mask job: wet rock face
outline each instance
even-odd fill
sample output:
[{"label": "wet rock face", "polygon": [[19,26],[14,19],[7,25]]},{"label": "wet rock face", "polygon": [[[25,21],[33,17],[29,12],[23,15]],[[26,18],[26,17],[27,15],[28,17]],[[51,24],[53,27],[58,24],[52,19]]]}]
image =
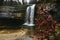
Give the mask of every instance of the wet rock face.
[{"label": "wet rock face", "polygon": [[3,2],[3,0],[0,0],[0,6],[2,6]]},{"label": "wet rock face", "polygon": [[56,7],[58,15],[60,15],[60,0],[57,0],[56,3]]},{"label": "wet rock face", "polygon": [[51,9],[53,10],[50,11],[51,14],[57,22],[60,22],[60,3],[56,1],[55,3],[56,4],[52,6],[55,7]]},{"label": "wet rock face", "polygon": [[18,5],[29,4],[35,4],[39,1],[41,0],[4,0],[6,1],[2,1],[7,4],[8,2],[9,5],[14,4],[18,4],[16,5],[20,4]]},{"label": "wet rock face", "polygon": [[56,14],[56,18],[58,19],[56,19],[59,23],[60,21],[60,0],[57,0],[56,3],[56,10],[57,8]]}]

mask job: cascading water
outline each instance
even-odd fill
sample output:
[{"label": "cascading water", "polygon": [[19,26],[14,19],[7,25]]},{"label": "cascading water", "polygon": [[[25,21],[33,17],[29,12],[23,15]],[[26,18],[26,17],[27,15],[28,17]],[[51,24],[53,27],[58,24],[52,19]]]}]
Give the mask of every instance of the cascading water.
[{"label": "cascading water", "polygon": [[24,25],[28,25],[29,22],[28,21],[29,14],[30,8],[28,7],[27,6],[25,18],[25,22]]},{"label": "cascading water", "polygon": [[[40,1],[38,0],[24,0],[24,2],[23,0],[24,4],[29,5],[26,10],[25,21],[26,22],[22,25],[33,26],[34,26],[34,13],[36,2]],[[32,2],[33,2],[33,3],[32,4]]]},{"label": "cascading water", "polygon": [[24,0],[24,4],[30,5],[29,4],[31,0]]},{"label": "cascading water", "polygon": [[26,16],[25,21],[24,25],[30,26],[34,26],[34,16],[35,4],[31,5],[33,6],[28,6],[26,10],[26,15],[25,18]]},{"label": "cascading water", "polygon": [[22,4],[23,4],[23,0],[17,0]]},{"label": "cascading water", "polygon": [[27,4],[31,3],[30,2],[30,0],[27,0]]},{"label": "cascading water", "polygon": [[35,8],[35,4],[31,6],[31,11],[30,18],[30,22],[29,27],[31,24],[31,26],[35,24],[33,24],[34,22],[34,14]]}]

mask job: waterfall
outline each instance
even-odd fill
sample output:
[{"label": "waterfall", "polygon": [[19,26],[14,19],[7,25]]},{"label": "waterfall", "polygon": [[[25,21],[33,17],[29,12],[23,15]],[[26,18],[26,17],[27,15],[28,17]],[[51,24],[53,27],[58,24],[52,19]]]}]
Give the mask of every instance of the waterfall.
[{"label": "waterfall", "polygon": [[19,0],[20,3],[23,4],[23,0]]},{"label": "waterfall", "polygon": [[27,0],[27,4],[31,3],[30,2],[30,0]]},{"label": "waterfall", "polygon": [[24,0],[24,4],[30,5],[29,4],[31,0]]},{"label": "waterfall", "polygon": [[31,5],[33,6],[28,6],[26,10],[25,22],[24,25],[30,26],[34,26],[34,16],[35,4]]},{"label": "waterfall", "polygon": [[25,17],[25,21],[24,25],[28,25],[29,21],[28,23],[28,20],[29,15],[30,7],[27,7]]},{"label": "waterfall", "polygon": [[34,14],[35,8],[35,4],[31,6],[31,10],[30,19],[30,24],[28,25],[32,25],[34,22]]}]

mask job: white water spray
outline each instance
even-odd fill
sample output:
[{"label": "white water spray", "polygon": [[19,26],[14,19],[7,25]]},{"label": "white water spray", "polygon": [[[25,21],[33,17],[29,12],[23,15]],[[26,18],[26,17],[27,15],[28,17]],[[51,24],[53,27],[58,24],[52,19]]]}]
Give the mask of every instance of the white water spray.
[{"label": "white water spray", "polygon": [[30,19],[30,24],[33,24],[34,22],[34,14],[35,8],[35,4],[31,6],[31,10]]},{"label": "white water spray", "polygon": [[28,25],[29,21],[28,20],[29,15],[30,7],[27,7],[25,17],[25,21],[24,25]]},{"label": "white water spray", "polygon": [[27,0],[27,4],[31,3],[30,2],[30,0]]},{"label": "white water spray", "polygon": [[33,6],[28,6],[26,10],[25,22],[24,25],[30,26],[34,26],[34,16],[35,4],[31,5]]},{"label": "white water spray", "polygon": [[30,0],[24,0],[24,3],[28,5],[30,5],[28,4],[32,1]]},{"label": "white water spray", "polygon": [[23,0],[19,0],[20,3],[23,4]]}]

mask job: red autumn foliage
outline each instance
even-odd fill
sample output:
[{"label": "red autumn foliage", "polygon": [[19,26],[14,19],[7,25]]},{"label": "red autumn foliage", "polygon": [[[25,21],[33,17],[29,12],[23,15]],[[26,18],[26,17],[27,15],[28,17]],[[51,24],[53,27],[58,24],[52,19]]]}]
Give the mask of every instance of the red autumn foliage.
[{"label": "red autumn foliage", "polygon": [[[37,12],[37,15],[39,15],[37,18],[35,18],[35,23],[36,23],[35,29],[36,31],[35,31],[35,35],[40,35],[40,33],[45,34],[45,37],[47,35],[49,36],[49,34],[50,32],[55,32],[55,25],[56,25],[56,23],[52,16],[50,15],[49,11],[44,9],[43,5],[42,6],[41,5],[37,7],[41,9]],[[41,30],[41,27],[43,27],[43,25],[45,26],[46,29]],[[43,9],[44,9],[44,10]]]}]

